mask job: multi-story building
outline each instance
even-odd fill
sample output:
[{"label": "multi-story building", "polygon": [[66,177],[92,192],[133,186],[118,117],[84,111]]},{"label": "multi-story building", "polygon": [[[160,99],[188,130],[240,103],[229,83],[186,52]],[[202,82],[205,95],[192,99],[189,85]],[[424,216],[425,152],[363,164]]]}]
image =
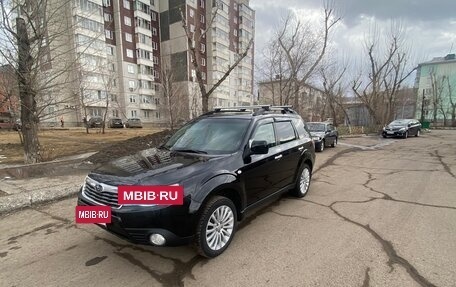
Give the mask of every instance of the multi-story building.
[{"label": "multi-story building", "polygon": [[[66,77],[62,76],[68,83],[52,93],[56,100],[45,109],[50,114],[41,121],[45,123],[57,122],[63,117],[66,125],[81,125],[84,117],[103,116],[107,111],[107,117],[140,118],[144,124],[165,124],[168,120],[168,110],[161,91],[161,78],[166,67],[173,72],[174,80],[182,97],[180,103],[183,107],[178,116],[179,120],[186,120],[201,113],[201,96],[195,75],[188,40],[182,24],[182,14],[185,18],[190,32],[195,34],[195,44],[199,51],[198,61],[206,89],[210,90],[247,48],[254,35],[254,12],[249,6],[249,0],[75,0],[66,2],[67,7],[62,11],[60,24],[65,25],[66,31],[59,41],[61,51],[66,50],[65,61],[74,62]],[[247,55],[216,90],[211,94],[209,106],[232,106],[250,104],[253,100],[253,44]],[[52,70],[60,67],[57,62],[47,68],[47,75],[52,74]]]},{"label": "multi-story building", "polygon": [[416,75],[415,87],[417,90],[416,113],[416,117],[423,120],[430,121],[435,125],[452,125],[456,126],[456,58],[455,54],[450,54],[444,57],[439,57],[435,58],[430,61],[419,64]]}]

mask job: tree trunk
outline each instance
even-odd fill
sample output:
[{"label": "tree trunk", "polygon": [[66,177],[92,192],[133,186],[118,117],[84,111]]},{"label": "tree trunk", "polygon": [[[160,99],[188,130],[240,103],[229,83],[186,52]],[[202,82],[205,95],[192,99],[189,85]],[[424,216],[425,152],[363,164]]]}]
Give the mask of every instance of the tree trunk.
[{"label": "tree trunk", "polygon": [[452,126],[455,127],[456,127],[456,105],[453,105],[452,108]]},{"label": "tree trunk", "polygon": [[21,102],[21,112],[22,132],[24,143],[24,159],[25,163],[36,163],[41,161],[40,146],[38,138],[38,119],[36,115],[37,110],[37,106],[35,98],[36,92],[31,89],[31,78],[30,71],[32,71],[32,60],[30,43],[26,25],[24,20],[18,17],[16,21],[17,26],[18,64],[17,76],[19,87],[19,94]]}]

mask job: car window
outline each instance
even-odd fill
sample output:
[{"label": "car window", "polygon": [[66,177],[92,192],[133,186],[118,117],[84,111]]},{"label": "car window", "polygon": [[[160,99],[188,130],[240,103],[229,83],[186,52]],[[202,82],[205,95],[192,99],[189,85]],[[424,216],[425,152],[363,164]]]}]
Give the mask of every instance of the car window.
[{"label": "car window", "polygon": [[333,131],[334,130],[334,126],[331,124],[328,125],[328,130]]},{"label": "car window", "polygon": [[272,147],[276,145],[275,133],[274,130],[272,122],[267,124],[264,124],[257,127],[251,139],[251,140],[258,141],[266,141],[269,147]]},{"label": "car window", "polygon": [[297,131],[299,138],[310,138],[310,136],[305,128],[304,122],[303,121],[299,119],[294,119],[293,122]]},{"label": "car window", "polygon": [[295,140],[296,138],[295,132],[291,123],[291,121],[287,121],[285,122],[279,122],[275,123],[277,132],[277,135],[279,140],[279,144],[282,144]]}]

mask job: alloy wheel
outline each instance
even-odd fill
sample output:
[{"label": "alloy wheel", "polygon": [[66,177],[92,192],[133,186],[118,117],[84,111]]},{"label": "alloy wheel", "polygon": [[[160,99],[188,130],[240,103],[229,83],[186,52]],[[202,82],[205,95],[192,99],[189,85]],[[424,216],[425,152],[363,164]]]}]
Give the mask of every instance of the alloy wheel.
[{"label": "alloy wheel", "polygon": [[301,194],[305,195],[307,192],[309,188],[310,182],[310,173],[309,169],[305,167],[302,172],[300,178],[299,189],[301,193]]},{"label": "alloy wheel", "polygon": [[206,241],[209,248],[215,251],[222,249],[229,241],[232,236],[234,227],[234,221],[235,219],[233,211],[228,205],[222,205],[215,209],[209,218],[206,227]]}]

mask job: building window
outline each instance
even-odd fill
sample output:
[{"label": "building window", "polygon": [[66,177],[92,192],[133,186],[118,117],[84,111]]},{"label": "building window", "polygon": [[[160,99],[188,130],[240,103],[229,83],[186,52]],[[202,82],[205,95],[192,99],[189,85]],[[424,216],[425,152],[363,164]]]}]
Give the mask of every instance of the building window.
[{"label": "building window", "polygon": [[130,95],[129,99],[130,101],[130,103],[136,103],[136,96],[134,95]]},{"label": "building window", "polygon": [[158,50],[158,44],[157,43],[153,41],[152,44],[153,51],[154,50]]},{"label": "building window", "polygon": [[160,78],[159,73],[157,70],[153,70],[153,75],[155,79],[159,79]]},{"label": "building window", "polygon": [[118,117],[118,113],[119,115],[118,110],[112,110],[112,116],[114,117]]},{"label": "building window", "polygon": [[111,63],[110,67],[110,71],[115,71],[115,64],[113,63]]},{"label": "building window", "polygon": [[201,37],[204,38],[206,37],[205,30],[204,29],[200,29],[200,34],[204,36]]},{"label": "building window", "polygon": [[133,70],[135,70],[133,65],[130,64],[129,63],[127,67],[128,73],[133,74],[136,72]]},{"label": "building window", "polygon": [[206,49],[206,47],[204,43],[201,43],[201,52],[204,53],[205,53]]},{"label": "building window", "polygon": [[205,80],[206,80],[206,73],[204,72],[200,73],[202,74],[202,79]]},{"label": "building window", "polygon": [[156,118],[159,119],[160,119],[160,113],[158,112],[156,112]]},{"label": "building window", "polygon": [[124,16],[124,24],[128,26],[131,26],[131,18],[126,16]]},{"label": "building window", "polygon": [[129,88],[130,90],[134,90],[135,88],[135,81],[133,80],[129,80]]},{"label": "building window", "polygon": [[142,98],[142,102],[145,103],[150,103],[150,97],[148,96],[143,96]]},{"label": "building window", "polygon": [[150,112],[148,111],[144,111],[144,116],[145,118],[149,118],[150,116]]},{"label": "building window", "polygon": [[107,48],[106,46],[106,51],[108,55],[113,55],[114,53],[114,48],[110,46],[108,46]]},{"label": "building window", "polygon": [[131,112],[131,116],[134,117],[138,116],[137,115],[137,111],[136,110],[132,110]]},{"label": "building window", "polygon": [[196,72],[193,68],[191,71],[191,75],[193,81],[194,80],[196,79]]},{"label": "building window", "polygon": [[159,60],[157,56],[153,56],[153,61],[155,65],[158,65],[159,64]]},{"label": "building window", "polygon": [[112,20],[112,15],[108,13],[104,13],[104,21],[109,22],[113,21]]},{"label": "building window", "polygon": [[238,23],[238,19],[235,15],[234,19],[234,23],[237,24]]},{"label": "building window", "polygon": [[200,6],[201,8],[205,8],[205,0],[200,0],[199,3],[200,1]]},{"label": "building window", "polygon": [[108,7],[111,6],[111,0],[103,0],[103,5],[104,7]]},{"label": "building window", "polygon": [[237,29],[234,29],[233,32],[234,36],[238,36],[238,32]]},{"label": "building window", "polygon": [[129,49],[126,49],[126,51],[127,57],[132,58],[133,58],[133,50]]},{"label": "building window", "polygon": [[153,21],[157,21],[157,18],[155,17],[157,17],[155,12],[151,12],[151,18]]},{"label": "building window", "polygon": [[153,36],[157,36],[158,32],[157,34],[157,30],[154,26],[152,29],[152,34]]},{"label": "building window", "polygon": [[194,10],[193,9],[189,9],[189,13],[190,17],[192,17],[193,19],[194,15]]},{"label": "building window", "polygon": [[234,10],[238,10],[238,4],[236,3],[234,3]]},{"label": "building window", "polygon": [[128,42],[132,42],[132,34],[128,33],[125,33],[125,40]]},{"label": "building window", "polygon": [[202,66],[206,66],[206,59],[204,58],[202,58],[201,61]]},{"label": "building window", "polygon": [[190,24],[190,32],[194,33],[195,31],[195,26],[192,24]]},{"label": "building window", "polygon": [[117,102],[117,95],[115,94],[111,94],[110,97],[112,102]]},{"label": "building window", "polygon": [[160,105],[160,99],[159,98],[155,98],[154,101],[155,101],[155,105]]},{"label": "building window", "polygon": [[205,23],[205,16],[204,15],[200,15],[200,21],[201,23]]},{"label": "building window", "polygon": [[109,30],[105,30],[105,34],[107,39],[113,39],[113,32]]},{"label": "building window", "polygon": [[128,10],[130,10],[130,4],[129,0],[123,0],[123,7]]}]

